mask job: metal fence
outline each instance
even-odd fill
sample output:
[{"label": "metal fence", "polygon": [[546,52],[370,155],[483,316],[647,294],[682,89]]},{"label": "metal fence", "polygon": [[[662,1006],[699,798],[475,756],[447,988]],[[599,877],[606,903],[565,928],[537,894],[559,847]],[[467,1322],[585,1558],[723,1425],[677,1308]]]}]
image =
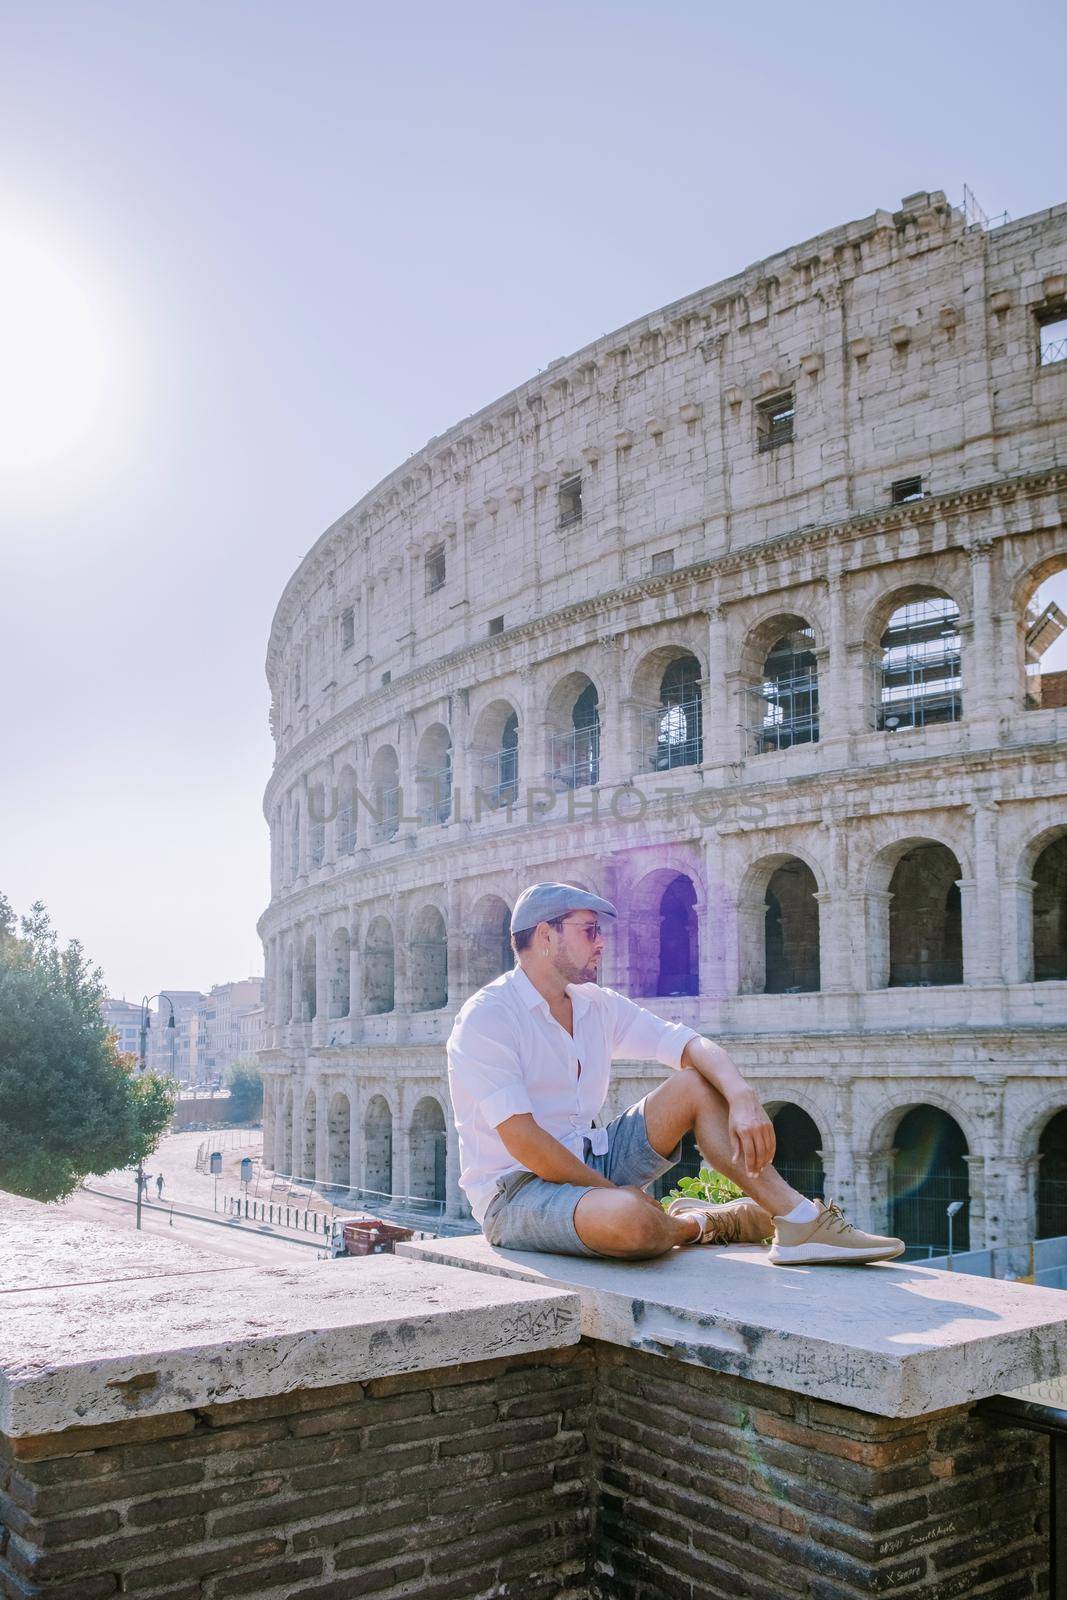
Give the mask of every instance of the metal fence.
[{"label": "metal fence", "polygon": [[965,1203],[953,1220],[952,1249],[957,1253],[969,1250],[969,1196],[967,1175],[946,1170],[917,1170],[897,1169],[893,1178],[890,1232],[915,1250],[937,1255],[947,1252],[949,1244],[948,1205],[957,1200]]}]

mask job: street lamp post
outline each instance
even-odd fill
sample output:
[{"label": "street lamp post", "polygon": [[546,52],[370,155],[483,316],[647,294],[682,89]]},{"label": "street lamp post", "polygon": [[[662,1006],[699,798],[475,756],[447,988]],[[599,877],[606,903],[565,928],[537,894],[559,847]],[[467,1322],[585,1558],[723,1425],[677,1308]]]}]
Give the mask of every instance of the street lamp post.
[{"label": "street lamp post", "polygon": [[[142,1076],[147,1069],[146,1058],[147,1035],[150,1027],[150,1004],[153,999],[165,1000],[171,1009],[167,1025],[170,1030],[175,1029],[175,1014],[173,1002],[166,994],[161,994],[143,997],[141,1004],[138,1077]],[[137,1231],[142,1229],[142,1194],[144,1181],[143,1168],[143,1158],[139,1158],[137,1168],[136,1225]],[[172,1067],[173,1059],[174,1035],[171,1031]]]}]

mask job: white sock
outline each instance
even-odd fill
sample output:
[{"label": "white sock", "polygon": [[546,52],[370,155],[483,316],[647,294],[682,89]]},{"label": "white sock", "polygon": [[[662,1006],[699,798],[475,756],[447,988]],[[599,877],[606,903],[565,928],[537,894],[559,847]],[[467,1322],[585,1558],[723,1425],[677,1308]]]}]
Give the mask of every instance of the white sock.
[{"label": "white sock", "polygon": [[698,1242],[702,1239],[704,1230],[704,1218],[702,1213],[694,1212],[681,1212],[678,1216],[683,1217],[687,1216],[696,1224],[696,1233],[692,1239],[683,1241],[683,1243],[694,1243]]},{"label": "white sock", "polygon": [[811,1199],[803,1199],[788,1213],[783,1215],[780,1219],[792,1223],[802,1223],[816,1220],[819,1214],[818,1208]]}]

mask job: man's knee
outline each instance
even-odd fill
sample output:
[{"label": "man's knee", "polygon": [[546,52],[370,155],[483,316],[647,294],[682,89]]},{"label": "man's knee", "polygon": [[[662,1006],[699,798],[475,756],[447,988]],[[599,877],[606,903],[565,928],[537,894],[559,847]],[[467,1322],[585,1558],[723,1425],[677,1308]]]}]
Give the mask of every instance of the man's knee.
[{"label": "man's knee", "polygon": [[657,1205],[627,1190],[607,1191],[593,1190],[579,1202],[574,1218],[579,1237],[592,1248],[605,1253],[620,1255],[652,1256],[664,1253],[672,1247],[673,1239],[667,1218]]}]

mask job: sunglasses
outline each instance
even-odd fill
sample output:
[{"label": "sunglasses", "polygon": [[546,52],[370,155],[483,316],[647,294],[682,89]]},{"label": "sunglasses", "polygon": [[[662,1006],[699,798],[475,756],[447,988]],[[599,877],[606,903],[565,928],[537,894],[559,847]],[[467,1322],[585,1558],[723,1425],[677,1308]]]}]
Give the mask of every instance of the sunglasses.
[{"label": "sunglasses", "polygon": [[601,937],[603,930],[599,921],[591,924],[568,924],[566,917],[547,919],[560,932],[566,924],[575,928],[586,936],[590,944],[594,942]]}]

